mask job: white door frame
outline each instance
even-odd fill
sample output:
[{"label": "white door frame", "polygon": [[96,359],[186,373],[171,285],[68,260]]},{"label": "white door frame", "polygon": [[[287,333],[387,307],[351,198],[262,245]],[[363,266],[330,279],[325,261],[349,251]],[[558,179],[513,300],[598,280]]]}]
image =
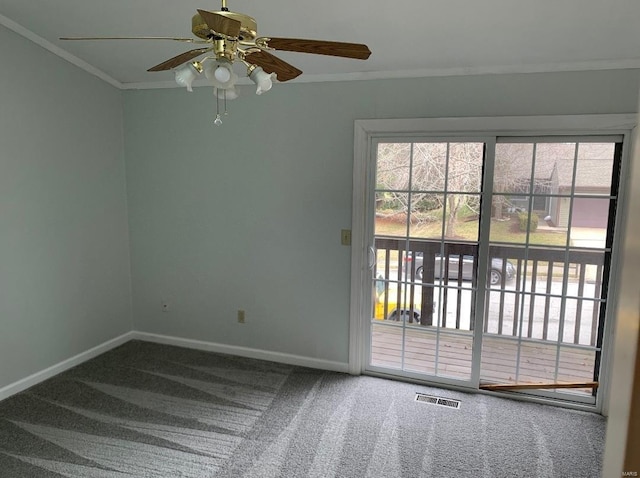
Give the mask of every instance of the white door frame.
[{"label": "white door frame", "polygon": [[[363,120],[356,120],[354,127],[354,154],[352,220],[351,279],[349,351],[349,373],[360,374],[365,370],[366,330],[367,312],[370,306],[370,290],[369,247],[367,235],[371,213],[368,199],[370,192],[367,188],[375,171],[371,163],[373,141],[379,137],[391,137],[398,138],[419,136],[456,137],[460,136],[485,138],[489,136],[532,136],[618,134],[624,136],[623,167],[623,177],[628,164],[629,148],[631,133],[636,124],[637,116],[633,114],[612,114],[604,115],[528,116],[496,117],[442,118]],[[615,273],[611,278],[611,283],[606,325],[607,330],[615,326],[613,312],[616,304],[619,278]],[[623,230],[620,226],[626,204],[626,189],[622,183],[620,190],[620,198],[616,220],[616,231]],[[608,373],[604,373],[598,402],[602,402],[601,397],[608,397]],[[615,265],[621,237],[617,232],[614,239],[614,251],[612,260]],[[605,352],[602,362],[603,370],[608,370],[609,358]]]}]

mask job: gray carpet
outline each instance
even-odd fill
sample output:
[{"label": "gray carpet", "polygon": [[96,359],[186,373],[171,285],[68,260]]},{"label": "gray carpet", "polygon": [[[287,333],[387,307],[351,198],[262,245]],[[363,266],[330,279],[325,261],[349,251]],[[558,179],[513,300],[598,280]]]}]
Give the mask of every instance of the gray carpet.
[{"label": "gray carpet", "polygon": [[[101,478],[148,477],[376,477],[488,477],[599,477],[605,432],[605,420],[598,415],[480,395],[466,394],[370,377],[360,377],[133,341],[0,403],[0,477],[56,478],[65,477]],[[462,400],[459,410],[414,401],[416,391]]]}]

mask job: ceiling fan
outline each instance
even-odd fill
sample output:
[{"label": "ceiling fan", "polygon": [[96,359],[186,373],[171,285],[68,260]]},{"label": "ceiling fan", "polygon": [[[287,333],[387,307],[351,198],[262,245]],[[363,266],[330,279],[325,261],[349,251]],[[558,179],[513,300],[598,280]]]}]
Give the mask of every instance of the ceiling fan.
[{"label": "ceiling fan", "polygon": [[247,75],[257,86],[256,94],[261,94],[271,89],[274,77],[281,82],[292,80],[302,74],[301,70],[273,55],[270,51],[285,51],[316,54],[365,60],[370,56],[371,52],[367,46],[363,44],[318,40],[258,36],[256,20],[245,14],[230,11],[227,7],[227,0],[222,0],[221,10],[212,12],[198,9],[196,14],[192,17],[192,33],[198,38],[154,37],[64,37],[60,40],[169,40],[202,45],[201,47],[187,51],[150,68],[150,72],[164,71],[174,69],[177,83],[192,92],[192,83],[203,72],[215,88],[218,110],[214,124],[221,124],[220,113],[220,100],[224,101],[226,115],[226,100],[237,98],[235,84],[238,78],[232,68],[234,62],[243,63],[247,68]]}]

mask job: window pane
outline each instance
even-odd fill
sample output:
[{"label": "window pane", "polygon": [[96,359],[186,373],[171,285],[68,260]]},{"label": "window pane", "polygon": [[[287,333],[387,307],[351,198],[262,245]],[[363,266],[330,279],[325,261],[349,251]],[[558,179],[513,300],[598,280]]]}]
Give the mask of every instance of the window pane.
[{"label": "window pane", "polygon": [[578,159],[613,159],[615,152],[615,143],[579,143],[578,154]]},{"label": "window pane", "polygon": [[479,236],[480,200],[480,195],[447,193],[444,223],[445,227],[443,236],[447,239],[460,239],[472,241],[477,241]]},{"label": "window pane", "polygon": [[408,191],[409,189],[411,143],[379,143],[377,153],[376,186],[377,190],[397,190]]},{"label": "window pane", "polygon": [[372,324],[371,339],[371,365],[377,366],[400,369],[402,365],[402,355],[403,347],[402,340],[403,334],[401,328],[397,327],[387,327],[375,322]]},{"label": "window pane", "polygon": [[500,383],[515,383],[517,380],[517,369],[518,345],[517,341],[507,340],[488,335],[483,338],[481,360],[481,381]]},{"label": "window pane", "polygon": [[579,146],[576,173],[576,182],[575,189],[577,194],[595,194],[610,195],[614,160],[614,144],[586,143],[581,143]]},{"label": "window pane", "polygon": [[405,370],[432,375],[436,374],[436,335],[434,330],[422,330],[414,328],[408,328],[405,333]]},{"label": "window pane", "polygon": [[438,312],[438,323],[441,327],[449,329],[470,331],[472,320],[472,302],[475,296],[471,286],[470,278],[471,272],[463,268],[462,275],[462,279],[456,280],[460,277],[457,266],[459,263],[458,256],[450,260],[449,279],[442,282],[452,284],[460,287],[444,287],[438,292],[442,295],[435,298],[435,307]]},{"label": "window pane", "polygon": [[546,383],[553,382],[555,377],[556,359],[557,351],[555,346],[537,343],[523,343],[520,348],[520,357],[517,383]]},{"label": "window pane", "polygon": [[501,193],[528,193],[530,188],[533,152],[533,144],[529,143],[500,143],[496,145],[496,158],[494,176],[494,192]]},{"label": "window pane", "polygon": [[472,335],[449,334],[441,332],[439,337],[438,346],[437,375],[456,379],[467,380],[471,378],[472,364],[473,339]]},{"label": "window pane", "polygon": [[[588,382],[592,381],[594,376],[593,372],[595,364],[595,351],[583,350],[561,346],[559,349],[559,359],[558,382]],[[566,393],[581,393],[589,395],[592,393],[592,389],[567,389]]]},{"label": "window pane", "polygon": [[572,245],[576,247],[594,247],[601,248],[605,247],[606,230],[609,218],[610,199],[586,198],[574,197],[573,201],[571,217],[571,231],[570,233]]},{"label": "window pane", "polygon": [[[486,307],[485,331],[490,334],[499,334],[507,336],[517,336],[519,329],[520,305],[520,296],[509,290],[492,290],[487,293],[486,300],[487,300]],[[510,289],[514,288],[510,285]]]},{"label": "window pane", "polygon": [[533,187],[533,193],[542,194],[571,194],[575,161],[576,143],[543,143],[536,145],[536,158],[534,170]]},{"label": "window pane", "polygon": [[450,143],[448,170],[447,171],[447,192],[481,192],[482,171],[484,151],[484,143]]},{"label": "window pane", "polygon": [[442,237],[444,201],[444,195],[440,194],[424,193],[413,193],[411,197],[410,236],[416,238],[426,238],[439,239]]},{"label": "window pane", "polygon": [[536,143],[536,162],[539,162],[547,164],[551,163],[552,165],[555,161],[562,160],[574,160],[576,152],[576,143],[570,142],[572,143]]},{"label": "window pane", "polygon": [[412,187],[413,191],[430,191],[437,192],[444,191],[445,184],[447,157],[447,143],[414,143],[414,149]]},{"label": "window pane", "polygon": [[384,236],[405,237],[407,229],[408,205],[408,193],[384,192],[376,192],[375,236]]},{"label": "window pane", "polygon": [[391,272],[391,281],[378,280],[376,286],[374,317],[377,320],[383,320],[390,324],[405,325],[420,324],[421,298],[419,287],[393,280],[398,276],[398,269]]}]

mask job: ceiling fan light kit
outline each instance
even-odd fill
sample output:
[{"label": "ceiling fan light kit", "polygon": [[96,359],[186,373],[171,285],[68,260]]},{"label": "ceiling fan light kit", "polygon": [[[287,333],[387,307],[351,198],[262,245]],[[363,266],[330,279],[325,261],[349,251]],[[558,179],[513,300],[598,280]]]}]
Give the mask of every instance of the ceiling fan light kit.
[{"label": "ceiling fan light kit", "polygon": [[248,74],[250,79],[257,85],[256,94],[259,95],[270,90],[277,75],[274,73],[267,73],[259,66],[252,65],[248,70]]},{"label": "ceiling fan light kit", "polygon": [[186,87],[189,92],[192,92],[192,84],[193,82],[203,70],[201,64],[198,62],[193,62],[178,68],[175,71],[175,80],[177,84],[181,86]]},{"label": "ceiling fan light kit", "polygon": [[204,69],[204,74],[214,87],[221,89],[226,89],[234,87],[236,82],[237,82],[238,76],[233,72],[232,65],[228,60],[213,60],[206,62]]},{"label": "ceiling fan light kit", "polygon": [[149,69],[150,72],[165,71],[174,69],[176,83],[191,92],[194,80],[203,73],[213,86],[216,99],[217,112],[214,124],[221,125],[220,100],[224,105],[224,112],[226,116],[226,101],[237,98],[238,93],[235,87],[238,77],[233,70],[233,64],[237,62],[246,65],[247,75],[257,87],[256,94],[260,95],[270,90],[275,79],[281,82],[288,81],[302,74],[301,70],[271,54],[273,50],[318,54],[347,58],[366,60],[372,54],[366,45],[360,44],[318,40],[258,37],[256,20],[248,15],[229,11],[226,0],[222,0],[221,10],[213,12],[202,10],[192,17],[192,32],[198,39],[166,37],[66,37],[61,40],[113,40],[120,39],[169,40],[200,44],[205,46],[188,51],[167,60]]}]

